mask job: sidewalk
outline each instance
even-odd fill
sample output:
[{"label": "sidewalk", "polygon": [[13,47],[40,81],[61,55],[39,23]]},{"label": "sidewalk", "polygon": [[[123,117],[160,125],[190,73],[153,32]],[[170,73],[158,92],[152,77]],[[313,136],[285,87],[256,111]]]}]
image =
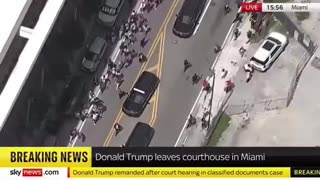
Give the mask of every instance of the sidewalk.
[{"label": "sidewalk", "polygon": [[[193,125],[193,126],[186,129],[186,124],[175,146],[177,147],[186,146],[195,146],[197,147],[206,145],[207,137],[209,131],[215,126],[216,122],[212,121],[219,111],[224,101],[229,97],[230,93],[225,93],[224,88],[227,80],[233,81],[233,78],[237,73],[240,67],[248,57],[245,56],[242,58],[238,51],[242,45],[247,50],[250,44],[246,44],[248,39],[246,33],[250,30],[250,26],[249,17],[246,15],[244,15],[242,23],[238,27],[241,33],[237,40],[234,40],[233,31],[237,23],[231,26],[230,32],[226,38],[225,45],[215,61],[212,70],[213,68],[215,75],[207,78],[212,88],[213,84],[213,91],[207,92],[202,90],[199,95],[199,97],[196,101],[194,109],[189,113],[197,119],[197,124]],[[209,122],[209,128],[202,128],[202,124],[201,120],[205,112],[210,111]],[[223,67],[227,71],[227,75],[224,77],[222,77],[222,71]],[[210,109],[210,104],[211,106],[211,112]]]}]

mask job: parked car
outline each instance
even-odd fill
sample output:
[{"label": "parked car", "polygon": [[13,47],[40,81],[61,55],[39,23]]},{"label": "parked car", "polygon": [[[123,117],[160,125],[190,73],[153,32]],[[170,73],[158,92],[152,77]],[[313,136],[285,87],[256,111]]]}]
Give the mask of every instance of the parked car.
[{"label": "parked car", "polygon": [[267,37],[250,60],[250,64],[256,69],[259,71],[264,72],[270,68],[277,58],[285,48],[288,43],[288,38],[284,35],[277,32],[271,32]]},{"label": "parked car", "polygon": [[122,110],[124,113],[131,117],[140,117],[148,103],[152,96],[156,90],[160,81],[158,77],[152,73],[147,71],[144,71],[134,85],[123,105]]},{"label": "parked car", "polygon": [[115,23],[121,8],[123,6],[124,0],[105,0],[98,14],[98,18],[101,23],[106,26],[112,27]]},{"label": "parked car", "polygon": [[127,141],[125,145],[125,147],[148,147],[154,135],[154,129],[150,126],[147,124],[140,122],[138,122],[134,128]]},{"label": "parked car", "polygon": [[107,48],[107,43],[105,39],[101,37],[95,37],[91,44],[89,45],[85,55],[82,61],[82,65],[83,69],[87,71],[92,72],[96,71],[96,70],[100,63],[101,59],[103,56]]},{"label": "parked car", "polygon": [[183,5],[181,9],[177,15],[177,17],[173,27],[173,33],[177,36],[183,38],[188,38],[192,36],[195,30],[195,29],[199,22],[199,20],[202,14],[206,4],[206,0],[185,0]]}]

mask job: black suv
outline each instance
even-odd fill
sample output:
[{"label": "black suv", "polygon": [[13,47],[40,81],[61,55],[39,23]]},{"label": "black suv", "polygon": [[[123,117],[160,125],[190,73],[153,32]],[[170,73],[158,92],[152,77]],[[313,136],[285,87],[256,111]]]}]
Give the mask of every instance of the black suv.
[{"label": "black suv", "polygon": [[154,74],[150,72],[146,71],[144,71],[136,82],[131,90],[129,95],[125,101],[122,108],[122,111],[129,116],[134,117],[140,117],[149,101],[157,88],[160,81],[158,77]]},{"label": "black suv", "polygon": [[183,38],[188,38],[192,36],[201,16],[206,4],[206,0],[185,0],[180,11],[177,15],[177,17],[173,27],[173,33],[177,36]]},{"label": "black suv", "polygon": [[130,135],[125,145],[125,147],[148,147],[154,135],[154,129],[147,124],[140,122],[138,122]]}]

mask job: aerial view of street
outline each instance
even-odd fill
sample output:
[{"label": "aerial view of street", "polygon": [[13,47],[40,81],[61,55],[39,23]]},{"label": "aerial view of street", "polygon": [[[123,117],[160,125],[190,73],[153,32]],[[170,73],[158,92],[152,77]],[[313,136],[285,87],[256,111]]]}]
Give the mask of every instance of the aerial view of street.
[{"label": "aerial view of street", "polygon": [[320,73],[320,61],[317,48],[320,41],[319,34],[319,12],[252,12],[242,5],[253,2],[274,3],[318,3],[317,1],[289,0],[152,0],[59,0],[55,1],[35,0],[30,3],[26,0],[25,6],[21,6],[23,17],[17,18],[15,32],[10,33],[10,41],[2,43],[0,60],[0,103],[1,113],[0,146],[63,146],[148,147],[259,146],[320,146],[318,139],[320,124],[315,117],[319,116],[319,104],[316,97],[320,89],[312,79]]}]

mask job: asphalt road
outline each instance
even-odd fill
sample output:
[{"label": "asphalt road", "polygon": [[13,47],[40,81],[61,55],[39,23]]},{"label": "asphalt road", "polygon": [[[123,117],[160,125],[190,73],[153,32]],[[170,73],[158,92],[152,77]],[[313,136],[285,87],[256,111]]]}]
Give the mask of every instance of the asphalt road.
[{"label": "asphalt road", "polygon": [[[209,1],[208,8],[195,35],[189,39],[180,39],[172,34],[172,27],[175,19],[175,15],[180,10],[183,0],[174,0],[172,1],[164,1],[157,10],[152,12],[146,16],[151,24],[152,30],[149,34],[150,41],[145,48],[140,48],[138,42],[134,47],[137,52],[141,51],[148,55],[149,61],[141,66],[139,62],[134,62],[129,68],[124,71],[125,81],[121,88],[124,90],[129,91],[139,74],[144,70],[150,71],[156,74],[161,80],[159,88],[140,118],[132,118],[128,117],[121,112],[121,108],[124,98],[120,101],[114,84],[102,94],[101,98],[106,104],[108,109],[104,114],[102,118],[95,127],[91,121],[87,121],[82,131],[86,136],[85,142],[77,141],[76,146],[120,146],[125,143],[133,128],[137,122],[141,121],[149,124],[155,128],[155,135],[150,146],[173,146],[175,143],[188,115],[201,88],[201,83],[193,86],[191,80],[191,76],[195,73],[205,76],[209,74],[209,70],[215,58],[213,51],[215,44],[222,44],[237,10],[235,4],[231,2],[232,12],[224,16],[224,6],[227,1],[221,0],[215,0]],[[116,137],[112,126],[116,122],[120,123],[124,128]],[[194,65],[185,73],[183,73],[183,59],[187,59]],[[121,54],[117,60],[122,59]]]}]

